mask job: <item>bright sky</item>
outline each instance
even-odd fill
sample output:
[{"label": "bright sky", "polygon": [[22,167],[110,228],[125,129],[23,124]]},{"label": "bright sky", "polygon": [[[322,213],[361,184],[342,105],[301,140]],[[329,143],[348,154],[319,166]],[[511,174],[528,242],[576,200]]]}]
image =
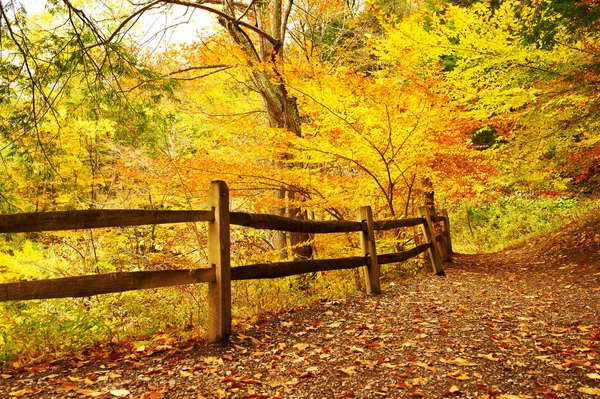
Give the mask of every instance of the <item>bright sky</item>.
[{"label": "bright sky", "polygon": [[[144,14],[136,24],[136,31],[145,33],[140,35],[139,44],[142,46],[156,47],[160,45],[175,44],[186,42],[191,42],[203,31],[210,31],[210,27],[214,25],[216,21],[212,15],[205,11],[188,9],[181,6],[174,6],[170,12],[153,10]],[[34,15],[43,11],[46,4],[46,0],[16,0],[24,5],[29,15]],[[170,29],[165,31],[165,27]]]}]

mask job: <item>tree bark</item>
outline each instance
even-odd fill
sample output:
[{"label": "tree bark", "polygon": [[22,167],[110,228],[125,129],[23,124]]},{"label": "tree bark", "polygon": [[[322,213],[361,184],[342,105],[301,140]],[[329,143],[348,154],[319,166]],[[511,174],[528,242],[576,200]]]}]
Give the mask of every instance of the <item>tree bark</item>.
[{"label": "tree bark", "polygon": [[[269,121],[271,127],[285,129],[301,137],[301,123],[296,98],[289,95],[282,77],[278,72],[279,53],[284,30],[282,23],[281,1],[276,1],[275,6],[280,8],[272,14],[271,35],[278,40],[278,44],[271,45],[264,40],[259,40],[258,50],[254,45],[249,37],[234,21],[221,19],[220,23],[226,28],[232,38],[244,51],[251,60],[268,63],[271,68],[270,74],[264,69],[253,69],[252,76],[256,87],[263,98]],[[290,233],[290,242],[293,258],[305,260],[313,258],[313,251],[310,235],[305,233]],[[295,193],[287,188],[282,186],[281,190],[287,193],[287,197],[290,203],[288,207],[288,216],[296,218],[307,219],[306,211],[293,204],[295,197]],[[281,258],[288,257],[285,237],[275,235],[274,244]],[[289,160],[289,154],[281,154],[280,158],[275,161],[280,168],[290,167]],[[280,190],[276,194],[280,201],[284,196]],[[261,10],[256,10],[257,16],[261,14]],[[264,21],[263,16],[256,21]]]}]

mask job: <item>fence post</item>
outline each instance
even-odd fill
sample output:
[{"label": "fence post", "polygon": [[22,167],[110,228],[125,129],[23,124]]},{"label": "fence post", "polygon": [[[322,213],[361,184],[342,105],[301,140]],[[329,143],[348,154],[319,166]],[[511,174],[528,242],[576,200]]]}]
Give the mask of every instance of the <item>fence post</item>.
[{"label": "fence post", "polygon": [[426,251],[429,255],[434,271],[435,275],[446,275],[443,269],[443,265],[441,257],[440,247],[436,241],[435,236],[435,228],[432,221],[429,211],[428,207],[419,207],[419,216],[424,219],[424,223],[421,226],[424,235],[427,241],[432,246]]},{"label": "fence post", "polygon": [[[436,239],[437,244],[439,253],[441,257],[442,261],[446,261],[450,259],[450,253],[449,248],[444,230],[444,226],[443,222],[438,215],[434,209],[429,209],[429,216],[432,221],[432,234]],[[441,224],[440,225],[439,231],[437,223]],[[439,236],[439,241],[437,240]]]},{"label": "fence post", "polygon": [[209,305],[208,314],[208,342],[228,341],[231,330],[231,280],[230,257],[230,229],[229,196],[228,187],[224,181],[212,181],[208,193],[208,202],[214,212],[214,221],[208,224],[208,257],[209,265],[215,269],[216,281],[209,283],[208,296]]},{"label": "fence post", "polygon": [[358,221],[366,224],[367,230],[360,231],[361,248],[365,257],[369,256],[370,264],[363,267],[366,285],[366,290],[368,294],[381,294],[380,277],[380,270],[378,262],[375,242],[373,217],[371,207],[366,206],[358,209],[357,214]]},{"label": "fence post", "polygon": [[450,229],[450,222],[447,210],[445,209],[443,210],[442,211],[442,215],[445,219],[443,221],[443,232],[446,238],[447,249],[448,253],[448,260],[450,260],[453,253],[451,238]]}]

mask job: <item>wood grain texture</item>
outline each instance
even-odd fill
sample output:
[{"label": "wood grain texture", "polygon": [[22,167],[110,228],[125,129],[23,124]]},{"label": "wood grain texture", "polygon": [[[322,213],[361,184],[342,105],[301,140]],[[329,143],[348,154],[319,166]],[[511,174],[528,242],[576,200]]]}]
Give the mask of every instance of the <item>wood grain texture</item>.
[{"label": "wood grain texture", "polygon": [[398,262],[403,262],[407,260],[415,257],[431,248],[431,244],[422,244],[409,250],[397,253],[384,254],[378,255],[378,262],[380,265]]},{"label": "wood grain texture", "polygon": [[42,280],[28,281],[0,284],[0,302],[15,300],[21,300],[44,299],[74,297],[85,297],[95,295],[146,289],[215,281],[215,270],[206,268],[191,270],[173,270],[126,272],[79,276]]},{"label": "wood grain texture", "polygon": [[318,221],[302,220],[268,214],[252,214],[248,213],[232,212],[230,216],[230,220],[231,224],[259,229],[263,229],[292,232],[313,233],[326,233],[349,232],[361,231],[363,227],[360,223],[351,221]]},{"label": "wood grain texture", "polygon": [[410,227],[421,225],[426,221],[422,218],[408,218],[406,219],[377,221],[374,222],[374,230],[378,231],[385,230],[389,230],[397,228]]},{"label": "wood grain texture", "polygon": [[214,213],[209,211],[153,210],[111,210],[90,210],[32,213],[23,213],[7,215],[0,215],[0,233],[40,232],[45,231],[70,230],[94,228],[99,228],[142,225],[210,221],[214,220]]},{"label": "wood grain texture", "polygon": [[429,214],[429,209],[426,207],[420,207],[418,211],[420,216],[427,221],[422,226],[422,230],[427,242],[431,244],[430,248],[427,249],[434,271],[435,275],[445,275],[443,268],[443,264],[438,243],[433,235],[435,231],[434,229],[433,222]]},{"label": "wood grain texture", "polygon": [[208,342],[227,342],[231,333],[231,278],[230,255],[230,223],[229,200],[229,191],[225,181],[213,181],[209,189],[208,196],[209,205],[214,209],[214,221],[208,224],[208,245],[209,265],[215,269],[215,281],[209,283],[208,298],[209,303],[208,316]]},{"label": "wood grain texture", "polygon": [[235,267],[231,269],[232,275],[232,280],[269,279],[314,272],[355,268],[367,265],[368,261],[365,257],[351,257],[347,258],[311,260],[305,261],[281,262],[269,264],[258,264]]},{"label": "wood grain texture", "polygon": [[364,267],[364,275],[366,286],[366,290],[368,294],[381,294],[380,275],[380,271],[377,256],[376,244],[374,234],[374,225],[371,207],[367,206],[366,207],[362,207],[357,210],[357,219],[361,224],[366,223],[368,229],[359,233],[362,251],[365,257],[369,257],[369,261],[368,265]]}]

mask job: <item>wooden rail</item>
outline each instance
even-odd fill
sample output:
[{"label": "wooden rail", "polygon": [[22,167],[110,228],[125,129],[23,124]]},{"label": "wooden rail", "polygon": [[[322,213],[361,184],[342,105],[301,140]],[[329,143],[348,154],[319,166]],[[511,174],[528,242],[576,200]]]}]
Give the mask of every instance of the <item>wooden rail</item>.
[{"label": "wooden rail", "polygon": [[[273,215],[230,212],[228,188],[223,181],[211,182],[208,199],[212,210],[204,211],[133,210],[96,210],[0,215],[0,233],[40,232],[44,231],[100,228],[188,222],[208,222],[209,267],[190,270],[168,270],[110,273],[0,284],[0,302],[8,301],[76,297],[198,283],[209,283],[209,319],[208,334],[209,340],[214,342],[227,340],[231,332],[231,281],[239,280],[276,278],[312,272],[358,268],[363,268],[367,292],[373,294],[380,294],[380,265],[405,261],[427,251],[435,274],[444,275],[442,260],[449,260],[452,253],[449,218],[444,210],[440,216],[424,207],[419,209],[419,218],[396,220],[373,221],[371,207],[362,207],[357,212],[357,221],[306,221]],[[335,259],[326,259],[246,265],[232,268],[230,264],[230,224],[255,228],[294,232],[321,233],[358,232],[364,256]],[[374,232],[420,225],[426,242],[409,250],[397,253],[377,254]]]}]

